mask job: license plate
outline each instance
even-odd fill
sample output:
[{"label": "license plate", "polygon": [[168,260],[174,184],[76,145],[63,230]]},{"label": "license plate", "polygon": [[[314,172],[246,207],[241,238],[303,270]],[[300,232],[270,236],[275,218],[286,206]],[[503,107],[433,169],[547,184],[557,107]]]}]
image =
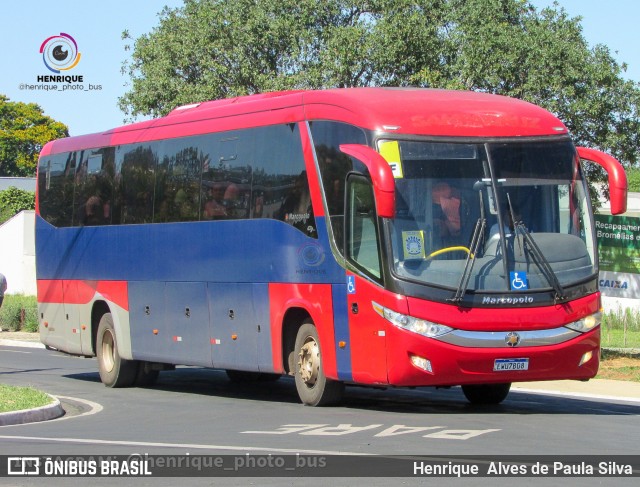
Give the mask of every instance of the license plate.
[{"label": "license plate", "polygon": [[521,358],[517,359],[496,359],[494,362],[494,371],[519,371],[528,370],[529,360],[528,358]]}]

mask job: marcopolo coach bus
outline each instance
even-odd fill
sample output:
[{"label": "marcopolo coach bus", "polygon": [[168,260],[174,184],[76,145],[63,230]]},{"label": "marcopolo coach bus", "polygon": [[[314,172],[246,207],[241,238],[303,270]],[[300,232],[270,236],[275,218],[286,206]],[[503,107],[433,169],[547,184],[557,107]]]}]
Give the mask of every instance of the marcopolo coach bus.
[{"label": "marcopolo coach bus", "polygon": [[311,406],[338,402],[346,384],[381,386],[460,386],[471,403],[498,403],[507,396],[511,382],[592,378],[598,372],[601,312],[593,218],[580,158],[598,163],[608,171],[612,213],[625,211],[627,183],[621,164],[606,154],[572,145],[567,128],[554,116],[533,104],[494,95],[440,90],[364,88],[270,93],[182,106],[164,117],[95,134],[57,140],[45,145],[39,161],[36,230],[37,280],[41,339],[48,347],[73,354],[96,357],[102,382],[111,387],[152,384],[160,372],[182,364],[224,369],[232,380],[260,380],[292,375],[302,402]]}]

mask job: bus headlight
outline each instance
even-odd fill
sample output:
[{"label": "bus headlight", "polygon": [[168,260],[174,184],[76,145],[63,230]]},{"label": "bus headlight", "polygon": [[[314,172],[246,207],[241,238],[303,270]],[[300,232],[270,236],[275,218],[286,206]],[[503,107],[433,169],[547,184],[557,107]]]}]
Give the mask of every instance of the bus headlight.
[{"label": "bus headlight", "polygon": [[373,307],[376,312],[395,326],[431,338],[441,336],[450,332],[454,329],[452,327],[412,317],[393,311],[374,302],[372,302]]},{"label": "bus headlight", "polygon": [[599,312],[592,315],[587,316],[584,318],[574,322],[564,325],[568,328],[578,332],[583,333],[587,332],[595,328],[601,324],[602,314],[603,313]]}]

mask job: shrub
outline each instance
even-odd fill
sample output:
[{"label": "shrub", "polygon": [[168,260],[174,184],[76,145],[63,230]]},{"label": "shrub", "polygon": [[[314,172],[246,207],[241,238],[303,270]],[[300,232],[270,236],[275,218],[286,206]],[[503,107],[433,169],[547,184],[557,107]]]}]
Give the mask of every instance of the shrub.
[{"label": "shrub", "polygon": [[35,207],[35,193],[30,191],[22,190],[12,186],[5,190],[0,192],[0,224],[3,223],[18,213],[23,210],[33,210]]},{"label": "shrub", "polygon": [[5,295],[4,301],[0,311],[0,327],[13,331],[38,332],[38,324],[37,301],[35,296],[13,295]]},{"label": "shrub", "polygon": [[640,192],[640,169],[636,168],[631,169],[627,169],[627,175],[629,191],[632,192]]},{"label": "shrub", "polygon": [[602,347],[625,348],[640,348],[640,312],[635,310],[618,308],[617,310],[608,312],[604,314],[602,322]]}]

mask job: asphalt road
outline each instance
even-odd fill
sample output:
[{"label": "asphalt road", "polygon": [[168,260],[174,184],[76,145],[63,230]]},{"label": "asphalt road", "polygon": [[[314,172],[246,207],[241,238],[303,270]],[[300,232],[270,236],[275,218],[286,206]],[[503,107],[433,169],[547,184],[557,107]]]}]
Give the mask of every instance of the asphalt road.
[{"label": "asphalt road", "polygon": [[[275,383],[231,383],[222,371],[188,367],[161,373],[157,385],[152,388],[109,389],[100,383],[95,359],[78,358],[47,350],[0,346],[0,382],[13,385],[30,385],[59,397],[68,414],[56,421],[0,427],[0,455],[167,455],[171,454],[212,455],[305,455],[316,456],[339,454],[379,455],[449,455],[455,457],[486,455],[499,459],[505,455],[592,455],[638,455],[640,451],[640,404],[550,396],[513,391],[500,406],[476,407],[468,405],[460,389],[396,389],[378,390],[348,386],[344,403],[340,407],[322,408],[305,407],[299,403],[292,379],[283,377]],[[291,479],[190,479],[189,484],[214,485],[298,485]],[[358,480],[322,479],[305,479],[305,485],[361,485]],[[175,485],[175,479],[146,478],[124,483],[134,485]],[[411,484],[417,480],[409,476],[401,481],[385,478],[367,479],[367,485]],[[522,478],[517,485],[558,485],[558,478]],[[466,485],[486,484],[487,479],[441,479],[437,484]],[[37,479],[6,479],[0,479],[0,485],[38,485]],[[574,478],[575,485],[608,483],[604,478]],[[47,485],[69,485],[74,479],[47,479]],[[514,479],[499,478],[491,480],[493,485],[513,485]],[[636,484],[632,479],[615,479],[615,485]],[[97,485],[113,485],[103,478]]]}]

